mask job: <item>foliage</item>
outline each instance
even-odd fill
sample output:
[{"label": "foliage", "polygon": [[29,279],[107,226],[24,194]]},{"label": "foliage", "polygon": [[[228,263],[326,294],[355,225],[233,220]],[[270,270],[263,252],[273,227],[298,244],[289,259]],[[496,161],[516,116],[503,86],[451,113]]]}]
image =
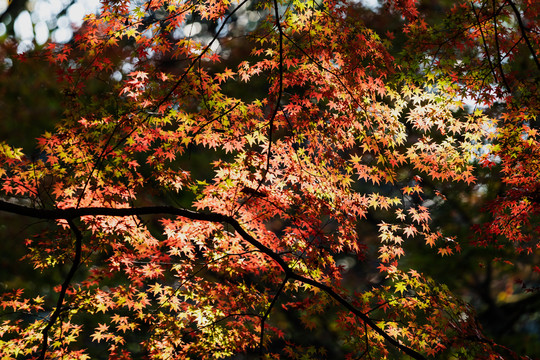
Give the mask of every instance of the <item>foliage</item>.
[{"label": "foliage", "polygon": [[[449,201],[443,190],[498,183],[500,193],[485,206],[485,216],[475,219],[473,246],[488,246],[522,256],[538,255],[540,151],[537,127],[540,30],[537,20],[539,6],[532,1],[459,2],[439,19],[413,1],[389,1],[382,11],[399,25],[400,35],[378,32],[362,19],[360,5],[341,1],[160,1],[141,2],[104,0],[99,14],[89,15],[71,43],[50,44],[41,52],[11,57],[14,62],[46,58],[63,93],[63,115],[53,128],[37,138],[37,150],[30,155],[6,141],[0,144],[1,211],[47,221],[45,229],[26,239],[26,260],[38,271],[65,270],[55,294],[9,289],[1,294],[0,346],[3,358],[153,358],[231,358],[238,354],[268,358],[315,358],[337,356],[348,358],[432,358],[495,359],[519,356],[483,335],[471,306],[409,261],[417,246],[446,262],[472,244],[435,225],[436,207],[429,205]],[[367,285],[349,285],[343,259],[353,257],[367,266],[375,261],[380,281]],[[303,342],[294,334],[297,326],[317,337],[323,320],[331,323],[329,330],[337,345]],[[376,241],[362,232],[364,223],[377,223]],[[243,26],[240,17],[253,15],[260,19],[255,26]]]}]

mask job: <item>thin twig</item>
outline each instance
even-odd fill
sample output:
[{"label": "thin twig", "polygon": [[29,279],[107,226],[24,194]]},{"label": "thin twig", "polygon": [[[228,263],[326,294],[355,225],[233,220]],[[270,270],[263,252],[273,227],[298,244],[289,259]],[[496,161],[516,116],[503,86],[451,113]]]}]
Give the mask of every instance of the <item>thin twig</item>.
[{"label": "thin twig", "polygon": [[265,313],[261,318],[260,324],[261,328],[260,333],[259,354],[262,359],[263,351],[264,333],[264,329],[265,323],[272,309],[282,292],[284,287],[288,281],[289,280],[287,276],[286,276],[277,291],[267,309]]}]

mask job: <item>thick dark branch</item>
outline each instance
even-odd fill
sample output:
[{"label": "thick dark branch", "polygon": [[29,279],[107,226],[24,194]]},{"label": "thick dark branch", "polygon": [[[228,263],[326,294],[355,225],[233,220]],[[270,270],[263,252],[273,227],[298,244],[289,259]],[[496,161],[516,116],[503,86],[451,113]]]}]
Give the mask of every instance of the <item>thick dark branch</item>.
[{"label": "thick dark branch", "polygon": [[520,30],[530,52],[536,65],[536,66],[540,71],[540,62],[532,45],[527,34],[527,30],[524,24],[519,10],[516,6],[513,1],[509,0],[508,1],[508,2],[512,8],[517,19]]},{"label": "thick dark branch", "polygon": [[60,315],[64,301],[66,292],[77,269],[80,263],[81,258],[82,240],[82,233],[75,225],[71,219],[67,219],[68,223],[75,236],[75,253],[71,267],[61,287],[61,289],[55,310],[52,314],[47,324],[42,333],[43,338],[42,343],[41,353],[38,360],[44,360],[48,346],[48,333]]},{"label": "thick dark branch", "polygon": [[98,207],[55,209],[34,209],[0,200],[0,211],[4,211],[25,216],[43,219],[65,219],[70,222],[75,218],[86,216],[116,216],[120,217],[140,215],[155,215],[160,214],[175,215],[194,220],[225,223],[233,227],[240,236],[262,253],[268,256],[280,266],[285,274],[286,279],[293,279],[311,285],[325,292],[337,302],[357,316],[366,324],[383,337],[386,341],[414,359],[425,360],[424,356],[412,349],[400,343],[375,324],[368,316],[359,310],[328,286],[317,281],[295,273],[279,255],[250,235],[237,220],[232,217],[216,213],[204,213],[171,206],[156,206],[133,208],[110,208]]},{"label": "thick dark branch", "polygon": [[54,220],[63,219],[70,220],[84,216],[115,216],[122,217],[131,216],[154,215],[161,214],[181,216],[193,220],[197,220],[230,224],[238,233],[243,238],[260,251],[273,259],[286,273],[292,272],[286,263],[280,256],[248,234],[237,220],[232,217],[216,213],[204,213],[171,206],[155,206],[132,208],[113,208],[97,207],[77,208],[55,209],[40,209],[32,208],[0,200],[0,211],[36,218]]},{"label": "thick dark branch", "polygon": [[391,344],[399,349],[404,353],[415,359],[420,359],[425,360],[424,356],[412,349],[399,343],[398,341],[391,337],[373,322],[367,315],[356,308],[344,298],[338,294],[330,287],[312,279],[307,278],[292,272],[290,274],[290,278],[313,286],[323,291],[352,313],[357,316],[366,324]]}]

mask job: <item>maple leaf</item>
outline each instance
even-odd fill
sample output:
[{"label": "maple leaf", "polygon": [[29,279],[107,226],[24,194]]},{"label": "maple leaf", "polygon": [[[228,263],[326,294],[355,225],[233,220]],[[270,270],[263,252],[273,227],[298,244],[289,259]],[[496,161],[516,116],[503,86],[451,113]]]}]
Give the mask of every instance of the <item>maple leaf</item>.
[{"label": "maple leaf", "polygon": [[438,249],[438,253],[442,255],[442,256],[449,255],[453,254],[453,250],[448,246],[446,246],[446,247]]},{"label": "maple leaf", "polygon": [[91,336],[91,337],[93,341],[97,341],[98,343],[103,339],[107,339],[108,337],[107,333],[105,333],[109,330],[109,326],[105,324],[99,324],[95,331]]},{"label": "maple leaf", "polygon": [[408,290],[407,289],[407,286],[405,282],[397,282],[395,286],[395,292],[399,292],[402,295],[404,291]]},{"label": "maple leaf", "polygon": [[407,238],[410,237],[414,237],[414,236],[417,232],[417,230],[415,226],[413,225],[409,225],[403,230],[404,232],[407,236]]}]

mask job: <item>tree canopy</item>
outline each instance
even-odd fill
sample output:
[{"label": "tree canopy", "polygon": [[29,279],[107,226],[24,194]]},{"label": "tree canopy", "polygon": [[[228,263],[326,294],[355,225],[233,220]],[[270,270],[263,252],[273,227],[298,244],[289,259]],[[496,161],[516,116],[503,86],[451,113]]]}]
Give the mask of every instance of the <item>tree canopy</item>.
[{"label": "tree canopy", "polygon": [[[538,126],[540,66],[540,3],[532,0],[413,1],[390,0],[369,9],[365,2],[334,0],[199,0],[103,0],[98,12],[88,15],[67,44],[48,43],[18,54],[16,39],[5,35],[0,48],[3,135],[0,144],[0,214],[7,257],[1,261],[19,274],[2,277],[0,336],[1,359],[140,359],[342,358],[359,359],[505,359],[540,355],[540,349],[519,347],[502,335],[529,314],[539,315],[540,148]],[[534,340],[540,336],[538,322],[529,324],[537,329],[526,333]],[[11,136],[25,128],[23,137]]]}]

